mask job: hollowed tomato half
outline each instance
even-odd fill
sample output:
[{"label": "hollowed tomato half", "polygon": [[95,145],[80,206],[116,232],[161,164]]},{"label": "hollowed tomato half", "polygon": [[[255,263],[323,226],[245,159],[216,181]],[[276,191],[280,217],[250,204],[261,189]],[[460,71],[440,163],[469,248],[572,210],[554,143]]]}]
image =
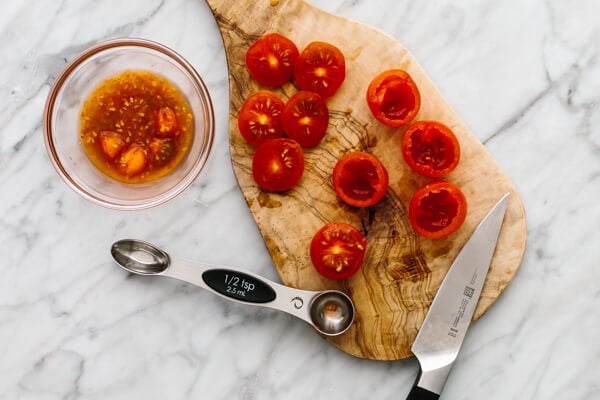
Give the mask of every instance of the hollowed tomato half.
[{"label": "hollowed tomato half", "polygon": [[417,85],[406,71],[398,69],[383,71],[373,79],[368,87],[366,95],[367,103],[374,117],[386,126],[395,127],[403,126],[411,122],[416,116],[420,108],[421,99]]},{"label": "hollowed tomato half", "polygon": [[436,121],[418,121],[410,126],[403,136],[402,145],[402,153],[406,162],[414,171],[423,176],[434,178],[439,178],[447,175],[457,167],[460,157],[460,146],[457,138],[453,131],[445,125]]},{"label": "hollowed tomato half", "polygon": [[340,199],[351,206],[360,207],[366,207],[374,205],[382,199],[386,192],[389,181],[388,173],[385,167],[377,157],[365,152],[351,152],[341,157],[335,166],[333,172],[333,185],[336,193]]},{"label": "hollowed tomato half", "polygon": [[411,200],[409,206],[409,219],[412,226],[415,231],[422,236],[433,239],[440,239],[445,238],[456,232],[462,225],[466,219],[467,209],[467,202],[465,197],[461,190],[451,182],[445,181],[435,181],[425,185],[416,191]]}]

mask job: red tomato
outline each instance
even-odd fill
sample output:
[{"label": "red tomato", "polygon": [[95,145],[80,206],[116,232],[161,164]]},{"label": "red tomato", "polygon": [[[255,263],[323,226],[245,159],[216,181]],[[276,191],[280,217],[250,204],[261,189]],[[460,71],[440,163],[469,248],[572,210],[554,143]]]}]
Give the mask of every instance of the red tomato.
[{"label": "red tomato", "polygon": [[307,91],[300,91],[293,95],[288,101],[283,109],[282,118],[283,128],[288,137],[297,141],[301,146],[308,147],[317,145],[325,135],[328,126],[329,116],[329,112],[326,103],[318,94]]},{"label": "red tomato", "polygon": [[245,54],[246,65],[253,78],[261,84],[267,86],[277,86],[283,84],[291,78],[296,60],[299,54],[297,47],[291,40],[280,34],[276,33],[270,33],[262,36],[251,45]]},{"label": "red tomato", "polygon": [[402,153],[407,164],[417,173],[424,176],[434,178],[439,178],[448,174],[455,169],[459,162],[460,156],[460,146],[458,140],[452,130],[442,123],[435,121],[418,121],[410,126],[403,136],[402,147]]},{"label": "red tomato", "polygon": [[281,116],[284,106],[284,102],[273,93],[268,91],[260,91],[253,94],[246,99],[241,108],[238,115],[238,125],[241,135],[252,145],[257,146],[271,139],[283,136],[283,129],[281,121]]},{"label": "red tomato", "polygon": [[467,204],[465,196],[457,186],[447,181],[435,181],[425,185],[416,191],[411,200],[409,206],[409,219],[415,231],[422,236],[433,239],[438,239],[445,238],[458,230],[465,220],[467,212]]},{"label": "red tomato", "polygon": [[339,198],[349,205],[357,207],[366,207],[374,205],[382,199],[386,192],[389,183],[389,179],[387,171],[383,164],[374,156],[368,153],[362,152],[353,152],[345,155],[338,161],[333,170],[333,186]]},{"label": "red tomato", "polygon": [[311,91],[317,93],[324,98],[328,98],[334,95],[345,79],[345,59],[343,54],[338,48],[331,44],[324,42],[315,41],[309,44],[301,53],[296,61],[294,68],[294,78],[301,89]]},{"label": "red tomato", "polygon": [[175,114],[174,110],[169,107],[162,107],[158,110],[157,119],[157,123],[158,135],[162,137],[170,137],[175,136],[178,130],[176,114]]},{"label": "red tomato", "polygon": [[276,138],[268,141],[259,146],[256,150],[253,158],[252,169],[254,179],[258,186],[267,191],[280,192],[288,190],[295,186],[299,181],[302,176],[304,169],[304,160],[302,148],[296,141],[285,138]]},{"label": "red tomato", "polygon": [[316,233],[311,242],[310,251],[311,260],[316,270],[322,275],[327,278],[337,280],[347,279],[356,273],[360,267],[364,259],[367,241],[363,235],[355,228],[345,223],[331,223],[324,226]]},{"label": "red tomato", "polygon": [[373,79],[368,87],[366,97],[368,106],[375,118],[385,125],[392,127],[399,127],[407,124],[414,119],[420,108],[420,94],[417,86],[408,73],[403,70],[396,69],[382,72]]}]

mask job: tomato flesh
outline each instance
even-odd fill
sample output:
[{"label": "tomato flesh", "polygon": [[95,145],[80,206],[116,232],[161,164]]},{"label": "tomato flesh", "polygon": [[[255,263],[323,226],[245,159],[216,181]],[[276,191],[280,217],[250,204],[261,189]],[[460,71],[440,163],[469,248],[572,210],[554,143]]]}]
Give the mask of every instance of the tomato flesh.
[{"label": "tomato flesh", "polygon": [[281,117],[284,105],[283,101],[273,93],[265,90],[254,93],[247,98],[240,109],[238,116],[238,127],[242,136],[252,145],[257,146],[271,139],[283,136],[283,129]]},{"label": "tomato flesh", "polygon": [[416,191],[411,200],[409,206],[409,219],[415,231],[422,236],[433,239],[440,239],[445,238],[457,231],[464,222],[466,218],[467,206],[466,198],[460,189],[455,185],[450,182],[444,181],[435,181],[425,185]]},{"label": "tomato flesh", "polygon": [[345,79],[345,59],[343,53],[336,47],[329,43],[316,41],[307,45],[297,58],[293,74],[297,84],[301,89],[315,92],[325,99],[334,95],[342,84]]},{"label": "tomato flesh", "polygon": [[413,170],[421,175],[428,177],[437,178],[443,177],[453,171],[459,163],[460,155],[460,146],[458,140],[452,130],[442,123],[435,121],[420,121],[411,125],[404,135],[402,143],[402,153],[406,162]]},{"label": "tomato flesh", "polygon": [[111,131],[102,131],[99,135],[100,144],[105,157],[110,160],[114,160],[122,151],[126,145],[126,143],[121,134]]},{"label": "tomato flesh", "polygon": [[148,145],[148,152],[152,161],[157,165],[163,165],[167,163],[174,157],[176,149],[176,143],[175,139],[171,138],[153,138]]},{"label": "tomato flesh", "polygon": [[376,76],[371,82],[367,90],[367,103],[374,117],[383,124],[392,127],[399,127],[407,124],[414,119],[420,108],[420,93],[415,83],[407,72],[403,70],[387,70]]},{"label": "tomato flesh", "polygon": [[323,276],[329,279],[340,280],[349,278],[355,274],[359,269],[365,257],[367,241],[363,235],[355,228],[345,223],[334,222],[323,226],[314,236],[311,242],[310,249],[311,260],[316,270]]},{"label": "tomato flesh", "polygon": [[158,110],[157,119],[157,123],[158,135],[162,137],[170,137],[175,136],[178,130],[177,124],[177,120],[175,112],[169,107],[162,107]]},{"label": "tomato flesh", "polygon": [[315,93],[307,91],[300,91],[293,95],[287,102],[282,113],[282,120],[283,128],[288,137],[297,141],[301,146],[306,147],[316,146],[326,134],[329,118],[329,112],[326,104],[322,97]]},{"label": "tomato flesh", "polygon": [[256,150],[253,159],[252,167],[253,177],[258,186],[265,190],[275,192],[282,192],[293,188],[300,180],[304,171],[304,158],[302,148],[296,141],[285,138],[272,139],[260,145]]},{"label": "tomato flesh", "polygon": [[281,85],[290,79],[293,74],[293,69],[299,52],[295,44],[289,38],[277,33],[269,33],[262,36],[253,43],[246,52],[246,65],[250,73],[255,80],[261,84],[267,86],[276,86]]},{"label": "tomato flesh", "polygon": [[366,207],[374,205],[382,199],[387,189],[389,181],[389,177],[387,171],[382,163],[374,156],[368,153],[362,152],[353,152],[345,155],[338,161],[333,171],[333,185],[337,195],[343,201],[351,206],[360,207]]},{"label": "tomato flesh", "polygon": [[146,167],[148,163],[148,159],[145,150],[143,146],[137,143],[133,143],[121,154],[118,160],[118,166],[122,173],[127,176],[131,176],[136,175],[142,172]]}]

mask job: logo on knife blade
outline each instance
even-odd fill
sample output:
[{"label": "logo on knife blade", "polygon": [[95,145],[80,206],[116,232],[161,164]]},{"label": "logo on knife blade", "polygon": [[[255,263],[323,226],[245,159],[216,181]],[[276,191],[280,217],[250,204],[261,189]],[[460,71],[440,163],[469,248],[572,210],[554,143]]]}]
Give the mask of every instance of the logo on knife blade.
[{"label": "logo on knife blade", "polygon": [[474,289],[472,287],[466,286],[463,293],[466,297],[472,298],[472,297],[474,293]]}]

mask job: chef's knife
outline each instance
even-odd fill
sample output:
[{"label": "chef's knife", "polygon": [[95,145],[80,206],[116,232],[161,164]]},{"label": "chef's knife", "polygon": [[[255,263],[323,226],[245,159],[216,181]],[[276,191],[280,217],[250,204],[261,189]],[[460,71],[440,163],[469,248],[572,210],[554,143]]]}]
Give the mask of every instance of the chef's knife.
[{"label": "chef's knife", "polygon": [[415,383],[406,400],[434,400],[438,399],[462,344],[481,293],[494,253],[507,206],[509,196],[507,192],[496,204],[480,223],[455,259],[441,285],[412,346],[411,350],[419,362],[420,370]]}]

